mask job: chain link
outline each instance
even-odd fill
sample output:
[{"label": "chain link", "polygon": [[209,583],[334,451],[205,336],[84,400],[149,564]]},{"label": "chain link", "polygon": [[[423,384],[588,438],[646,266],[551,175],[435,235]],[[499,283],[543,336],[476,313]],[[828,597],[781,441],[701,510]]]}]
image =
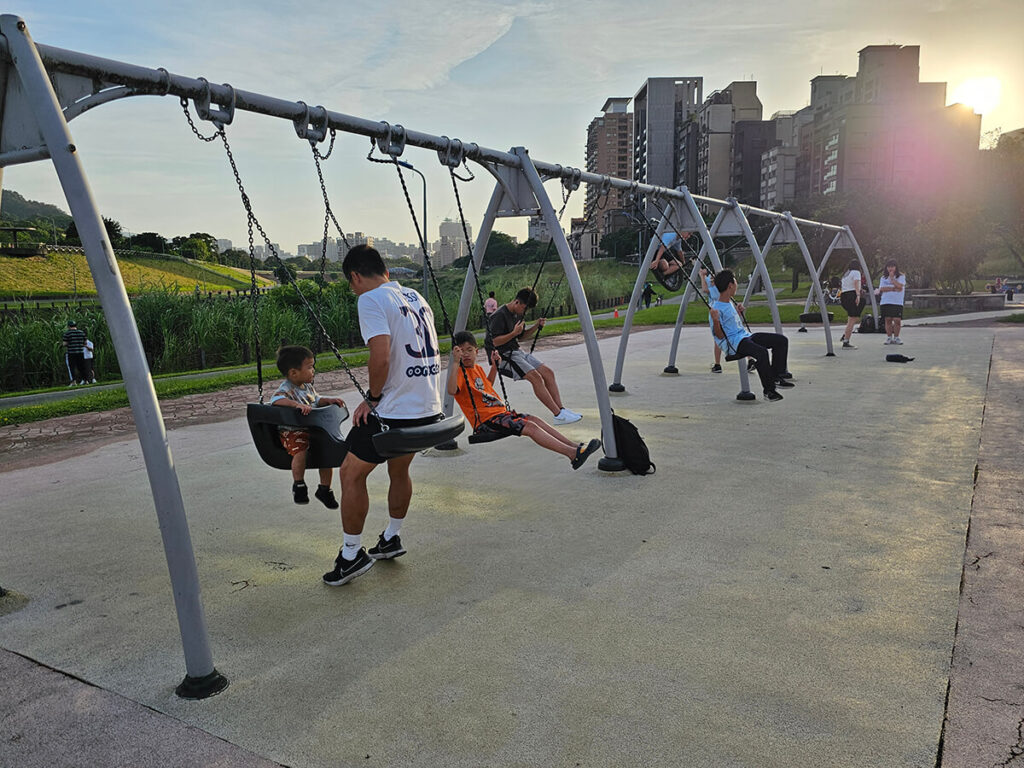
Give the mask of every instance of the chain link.
[{"label": "chain link", "polygon": [[206,136],[202,135],[194,123],[188,107],[189,103],[187,97],[180,97],[180,103],[182,107],[188,123],[192,131],[198,139],[204,142],[211,142],[215,140],[219,134],[223,133],[223,128],[219,128],[217,132],[210,136]]},{"label": "chain link", "polygon": [[[251,283],[256,286],[256,277],[253,229],[257,231],[262,239],[268,252],[278,264],[280,277],[291,282],[296,293],[317,329],[323,336],[335,357],[339,361],[363,400],[369,405],[371,413],[379,421],[382,431],[387,431],[387,427],[376,410],[375,405],[368,400],[368,394],[362,387],[350,367],[326,329],[317,313],[280,257],[254,212],[249,197],[246,192],[224,129],[220,127],[215,135],[209,138],[202,136],[196,128],[188,112],[186,99],[182,98],[187,120],[197,138],[205,142],[220,137],[247,216],[249,233]],[[259,340],[257,297],[259,292],[254,292],[253,297],[254,321],[254,335],[258,346]],[[257,354],[257,368],[260,395],[262,403],[262,382],[261,355]]]}]

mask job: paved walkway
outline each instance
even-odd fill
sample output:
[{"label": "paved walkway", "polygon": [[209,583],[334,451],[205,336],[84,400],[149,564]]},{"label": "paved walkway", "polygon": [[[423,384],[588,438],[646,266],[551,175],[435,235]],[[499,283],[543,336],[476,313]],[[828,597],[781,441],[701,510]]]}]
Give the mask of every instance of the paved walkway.
[{"label": "paved walkway", "polygon": [[[576,473],[525,441],[508,441],[414,461],[415,507],[403,533],[411,553],[338,590],[317,583],[338,544],[337,514],[289,503],[287,479],[257,463],[242,418],[209,423],[195,410],[168,433],[192,528],[215,660],[232,685],[215,699],[186,703],[172,694],[184,670],[160,543],[137,442],[122,435],[58,432],[54,423],[44,451],[1,446],[0,583],[17,592],[0,604],[0,765],[583,766],[995,766],[1021,753],[1021,591],[1024,587],[1020,424],[1024,422],[1024,328],[914,328],[901,351],[917,359],[908,365],[885,364],[882,343],[826,359],[820,330],[790,337],[797,387],[779,404],[735,402],[736,373],[712,376],[704,329],[684,329],[677,377],[660,375],[671,330],[644,331],[631,337],[624,393],[614,407],[640,427],[660,468],[653,478],[603,474],[589,464]],[[597,415],[582,346],[545,350],[582,421],[564,430],[580,440],[592,435]],[[372,483],[371,537],[383,516],[381,476]],[[531,393],[516,385],[512,405],[537,412]],[[19,451],[46,465],[10,471]],[[614,359],[616,338],[601,342],[606,368]]]}]

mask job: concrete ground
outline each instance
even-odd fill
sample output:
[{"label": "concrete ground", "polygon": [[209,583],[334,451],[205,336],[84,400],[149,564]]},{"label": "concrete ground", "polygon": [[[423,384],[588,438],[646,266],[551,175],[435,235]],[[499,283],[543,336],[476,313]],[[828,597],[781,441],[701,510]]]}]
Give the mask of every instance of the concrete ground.
[{"label": "concrete ground", "polygon": [[[634,333],[616,411],[637,423],[659,468],[652,477],[600,473],[594,461],[579,471],[522,439],[416,458],[414,506],[402,534],[410,553],[336,590],[320,584],[341,539],[337,513],[291,504],[287,477],[258,463],[243,418],[180,427],[169,433],[192,531],[215,662],[232,683],[221,695],[199,702],[174,697],[184,666],[160,538],[138,445],[131,438],[82,443],[79,455],[39,450],[40,467],[26,467],[31,441],[1,452],[0,584],[17,593],[0,601],[0,765],[192,765],[391,766],[982,766],[1011,760],[1024,750],[1020,607],[1023,472],[1020,463],[1024,328],[909,327],[899,352],[916,359],[904,365],[885,362],[881,336],[857,337],[858,348],[827,359],[820,329],[790,336],[795,387],[777,404],[736,402],[736,368],[712,376],[707,330],[684,329],[677,376],[662,376],[670,328]],[[563,431],[579,441],[596,435],[597,413],[584,348],[570,345],[541,354],[555,369],[568,406],[586,417]],[[370,543],[384,523],[386,476],[380,471],[371,486]],[[510,387],[514,408],[541,413],[533,395],[521,384]],[[617,338],[601,341],[606,371],[614,364]]]}]

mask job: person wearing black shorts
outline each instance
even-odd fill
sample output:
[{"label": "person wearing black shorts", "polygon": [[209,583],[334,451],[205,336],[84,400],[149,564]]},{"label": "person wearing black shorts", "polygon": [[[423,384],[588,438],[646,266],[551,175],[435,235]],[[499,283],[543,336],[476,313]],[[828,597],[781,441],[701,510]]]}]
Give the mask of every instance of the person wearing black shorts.
[{"label": "person wearing black shorts", "polygon": [[[371,438],[381,430],[381,420],[390,427],[421,425],[443,419],[438,342],[431,308],[419,293],[390,280],[386,265],[378,251],[368,245],[357,245],[348,252],[341,268],[358,299],[357,306],[361,333],[369,349],[367,394],[352,415],[352,427],[347,438],[349,450],[340,468],[343,544],[332,569],[323,575],[324,584],[342,586],[369,570],[376,560],[394,558],[406,554],[399,532],[411,502],[412,484],[409,469],[415,453],[389,458],[378,455]],[[374,547],[367,551],[361,545],[361,536],[369,508],[367,476],[381,464],[387,462],[389,478],[388,504],[389,521]]]},{"label": "person wearing black shorts", "polygon": [[864,306],[864,301],[861,294],[862,279],[858,259],[851,259],[846,272],[842,275],[840,302],[848,317],[844,333],[841,339],[843,349],[855,349],[851,337],[854,326],[859,323]]}]

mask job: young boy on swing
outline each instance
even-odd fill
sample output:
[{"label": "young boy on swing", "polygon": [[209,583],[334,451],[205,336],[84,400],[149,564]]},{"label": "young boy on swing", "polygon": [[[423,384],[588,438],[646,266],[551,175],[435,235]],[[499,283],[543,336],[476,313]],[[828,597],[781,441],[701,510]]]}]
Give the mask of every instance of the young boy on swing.
[{"label": "young boy on swing", "polygon": [[448,393],[454,396],[466,417],[472,424],[475,432],[489,432],[502,435],[527,436],[540,446],[568,457],[573,469],[578,469],[603,445],[599,439],[593,439],[587,444],[573,442],[537,417],[508,410],[493,388],[500,356],[496,349],[491,354],[491,366],[488,374],[476,362],[478,346],[475,336],[467,331],[459,331],[453,337],[453,350],[457,363],[450,366],[447,388]]},{"label": "young boy on swing", "polygon": [[[282,346],[277,353],[276,365],[285,378],[270,400],[271,405],[296,408],[304,415],[308,415],[312,407],[332,404],[344,407],[346,403],[340,398],[320,397],[313,386],[315,370],[315,357],[311,350],[303,346]],[[281,444],[292,458],[291,467],[293,479],[293,498],[296,505],[309,503],[308,489],[304,480],[310,437],[308,429],[279,426]],[[329,509],[338,509],[339,505],[331,488],[333,468],[325,467],[319,469],[320,484],[314,495]]]}]

